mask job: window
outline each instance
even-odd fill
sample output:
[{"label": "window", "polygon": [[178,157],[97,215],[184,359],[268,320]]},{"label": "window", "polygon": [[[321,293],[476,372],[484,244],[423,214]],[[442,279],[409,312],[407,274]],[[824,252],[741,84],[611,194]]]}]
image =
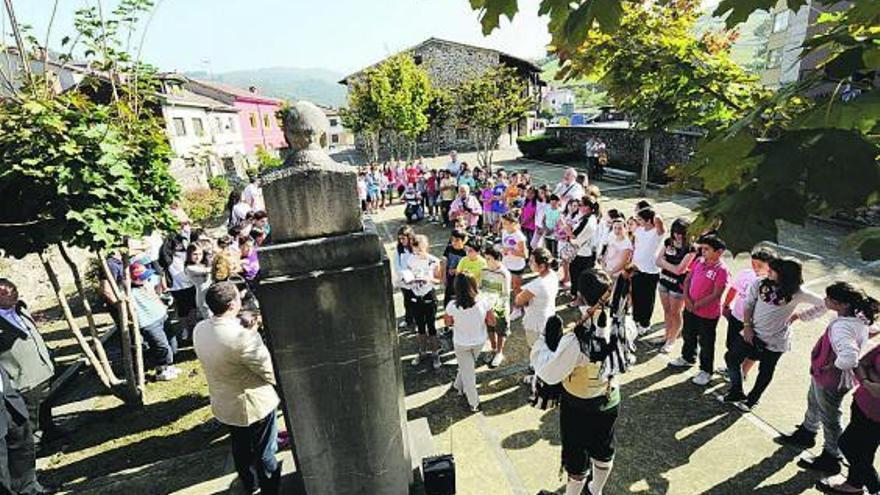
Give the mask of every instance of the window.
[{"label": "window", "polygon": [[213,127],[214,133],[218,134],[222,132],[223,128],[220,117],[214,117],[213,122]]},{"label": "window", "polygon": [[415,65],[421,65],[423,61],[423,57],[421,55],[417,55],[413,57]]},{"label": "window", "polygon": [[772,32],[777,33],[786,30],[789,25],[790,10],[784,10],[773,15],[773,27]]},{"label": "window", "polygon": [[205,135],[203,122],[201,118],[193,118],[192,121],[195,135],[200,137]]},{"label": "window", "polygon": [[782,54],[782,50],[778,48],[774,49],[768,50],[767,57],[767,68],[775,68],[781,65]]},{"label": "window", "polygon": [[270,120],[269,115],[263,115],[263,125],[264,129],[269,129],[271,128],[271,124]]},{"label": "window", "polygon": [[459,140],[466,140],[470,138],[469,131],[467,128],[458,128],[460,129],[456,129],[456,139]]},{"label": "window", "polygon": [[338,123],[337,119],[333,118],[331,118],[330,120],[329,118],[329,123],[330,127],[336,127]]},{"label": "window", "polygon": [[173,123],[176,136],[186,136],[186,131],[185,122],[183,118],[173,118]]},{"label": "window", "polygon": [[249,121],[251,128],[257,128],[257,115],[254,113],[250,113],[249,117]]},{"label": "window", "polygon": [[331,142],[334,144],[338,144],[339,142],[339,136],[338,134],[335,134],[331,135]]},{"label": "window", "polygon": [[234,133],[236,128],[235,125],[235,120],[231,117],[229,118],[228,119],[228,129],[229,131]]},{"label": "window", "polygon": [[195,160],[192,158],[185,158],[184,161],[185,166],[188,167],[194,167],[195,165]]}]

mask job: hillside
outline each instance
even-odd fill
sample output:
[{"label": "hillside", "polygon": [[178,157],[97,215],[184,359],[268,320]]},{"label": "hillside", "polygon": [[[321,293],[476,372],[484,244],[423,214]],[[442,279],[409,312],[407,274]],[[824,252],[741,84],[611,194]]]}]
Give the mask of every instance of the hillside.
[{"label": "hillside", "polygon": [[251,70],[243,70],[220,73],[209,74],[203,71],[193,72],[187,72],[187,76],[199,79],[211,80],[246,88],[250,86],[256,86],[262,94],[288,100],[298,99],[307,100],[317,104],[335,107],[343,106],[346,102],[347,89],[337,82],[345,75],[330,70],[315,68],[304,69],[296,68],[277,67]]}]

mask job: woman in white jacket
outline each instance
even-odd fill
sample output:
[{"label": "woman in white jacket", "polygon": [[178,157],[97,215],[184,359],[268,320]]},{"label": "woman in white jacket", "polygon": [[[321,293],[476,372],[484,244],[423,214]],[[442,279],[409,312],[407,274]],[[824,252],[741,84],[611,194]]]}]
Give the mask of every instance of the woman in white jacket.
[{"label": "woman in white jacket", "polygon": [[836,282],[826,288],[825,303],[828,309],[836,312],[837,316],[829,324],[814,346],[811,356],[811,383],[808,395],[808,405],[804,420],[792,434],[778,437],[776,442],[808,448],[813,447],[819,428],[823,430],[824,443],[821,455],[808,459],[800,459],[798,466],[832,475],[840,473],[842,454],[837,444],[842,432],[841,405],[845,396],[854,385],[854,371],[871,333],[877,333],[876,329],[868,328],[874,323],[880,310],[880,302],[846,282]]}]

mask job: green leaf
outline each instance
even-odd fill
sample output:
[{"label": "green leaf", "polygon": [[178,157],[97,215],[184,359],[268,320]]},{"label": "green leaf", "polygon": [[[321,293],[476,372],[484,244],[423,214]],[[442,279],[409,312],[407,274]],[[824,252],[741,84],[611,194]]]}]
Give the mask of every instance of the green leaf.
[{"label": "green leaf", "polygon": [[702,181],[703,186],[708,192],[713,193],[722,191],[733,185],[739,184],[744,176],[753,170],[759,161],[759,157],[751,156],[752,151],[756,145],[756,140],[748,131],[742,131],[729,138],[722,136],[701,142],[692,162],[692,167],[699,167],[697,175]]},{"label": "green leaf", "polygon": [[[722,0],[713,13],[713,16],[719,18],[723,17],[729,13],[729,15],[725,20],[727,28],[733,28],[737,25],[744,22],[749,18],[751,14],[758,10],[769,11],[777,4],[777,0]],[[787,7],[792,10],[795,11],[807,3],[807,0],[787,0]]]},{"label": "green leaf", "polygon": [[864,66],[870,70],[875,70],[880,69],[880,47],[874,45],[874,47],[864,50],[862,57],[863,59]]},{"label": "green leaf", "polygon": [[843,101],[839,99],[832,99],[818,105],[795,121],[793,126],[802,129],[810,129],[831,128],[847,130],[856,130],[867,134],[877,125],[880,118],[880,90],[875,89],[869,92],[864,93],[848,101]]},{"label": "green leaf", "polygon": [[470,0],[472,9],[480,11],[480,19],[482,26],[482,31],[483,35],[488,35],[500,25],[500,18],[503,14],[511,21],[518,11],[517,0]]}]

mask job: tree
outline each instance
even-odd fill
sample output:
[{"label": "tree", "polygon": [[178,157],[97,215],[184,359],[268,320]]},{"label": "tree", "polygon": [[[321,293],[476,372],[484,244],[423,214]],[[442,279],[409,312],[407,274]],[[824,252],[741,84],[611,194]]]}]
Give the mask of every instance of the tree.
[{"label": "tree", "polygon": [[536,103],[528,93],[527,82],[519,76],[514,68],[499,66],[488,70],[479,77],[468,80],[455,89],[457,104],[456,119],[463,125],[468,127],[477,150],[479,164],[491,171],[493,153],[506,126],[516,123],[530,111],[535,109]]},{"label": "tree", "polygon": [[432,91],[431,99],[427,108],[426,113],[428,120],[428,135],[432,148],[432,154],[436,155],[439,154],[439,141],[441,136],[449,121],[452,117],[455,109],[455,98],[449,91],[435,87]]},{"label": "tree", "polygon": [[428,128],[428,117],[426,113],[432,97],[431,85],[426,72],[416,64],[409,54],[399,54],[384,61],[378,65],[367,69],[350,84],[348,108],[342,114],[344,124],[355,132],[359,133],[370,142],[371,153],[374,161],[378,160],[379,147],[383,137],[390,146],[391,154],[395,157],[412,156],[413,144],[416,138]]},{"label": "tree", "polygon": [[[838,12],[821,14],[820,21],[825,30],[802,43],[806,53],[822,56],[818,71],[773,95],[761,96],[744,108],[740,119],[722,123],[701,142],[696,159],[674,171],[679,185],[703,187],[711,196],[698,207],[699,216],[694,228],[717,226],[735,252],[745,250],[761,241],[777,241],[777,219],[803,224],[810,214],[845,214],[880,202],[880,169],[877,130],[880,108],[876,78],[880,65],[880,2],[851,2]],[[628,0],[541,0],[540,14],[550,16],[551,43],[563,61],[576,56],[587,37],[598,33],[617,35],[627,5],[634,6],[644,3]],[[714,14],[724,18],[728,29],[734,29],[756,11],[773,9],[777,0],[721,0]],[[498,26],[502,14],[512,20],[519,8],[517,0],[469,0],[472,7],[479,12],[485,35]],[[843,244],[858,248],[865,259],[880,259],[880,227],[856,232]],[[806,0],[787,0],[787,7],[796,11]],[[832,0],[817,0],[812,7],[838,4]],[[664,5],[675,7],[682,2],[667,0]]]},{"label": "tree", "polygon": [[645,133],[641,179],[642,193],[646,191],[650,158],[651,140],[664,131],[692,126],[708,130],[720,128],[743,114],[750,105],[752,96],[760,93],[754,77],[748,75],[728,57],[730,45],[709,34],[698,39],[691,34],[699,14],[697,4],[680,2],[673,6],[625,6],[617,32],[613,35],[591,30],[577,53],[563,64],[567,77],[593,77],[602,85],[619,108],[627,113],[632,127]]},{"label": "tree", "polygon": [[[109,276],[114,293],[118,296],[125,382],[115,376],[98,336],[80,270],[66,250],[69,245],[94,251],[109,277],[103,252],[125,245],[130,237],[141,237],[157,229],[171,226],[173,221],[168,206],[180,192],[167,167],[171,149],[155,110],[155,82],[152,70],[122,53],[120,39],[131,39],[131,31],[118,31],[122,26],[134,30],[138,16],[153,7],[148,0],[126,0],[106,19],[99,8],[81,9],[76,16],[77,31],[99,76],[83,86],[56,94],[45,50],[29,50],[22,41],[17,44],[24,60],[42,60],[42,73],[21,75],[22,89],[0,103],[0,193],[0,205],[5,215],[0,227],[0,249],[17,258],[33,252],[39,256],[71,331],[104,385],[129,403],[142,404],[144,381],[140,341],[132,304],[126,259],[124,288],[119,288]],[[86,341],[71,311],[52,262],[51,249],[56,248],[72,273],[79,296],[83,299],[92,341]],[[106,101],[99,102],[106,92]]]}]

